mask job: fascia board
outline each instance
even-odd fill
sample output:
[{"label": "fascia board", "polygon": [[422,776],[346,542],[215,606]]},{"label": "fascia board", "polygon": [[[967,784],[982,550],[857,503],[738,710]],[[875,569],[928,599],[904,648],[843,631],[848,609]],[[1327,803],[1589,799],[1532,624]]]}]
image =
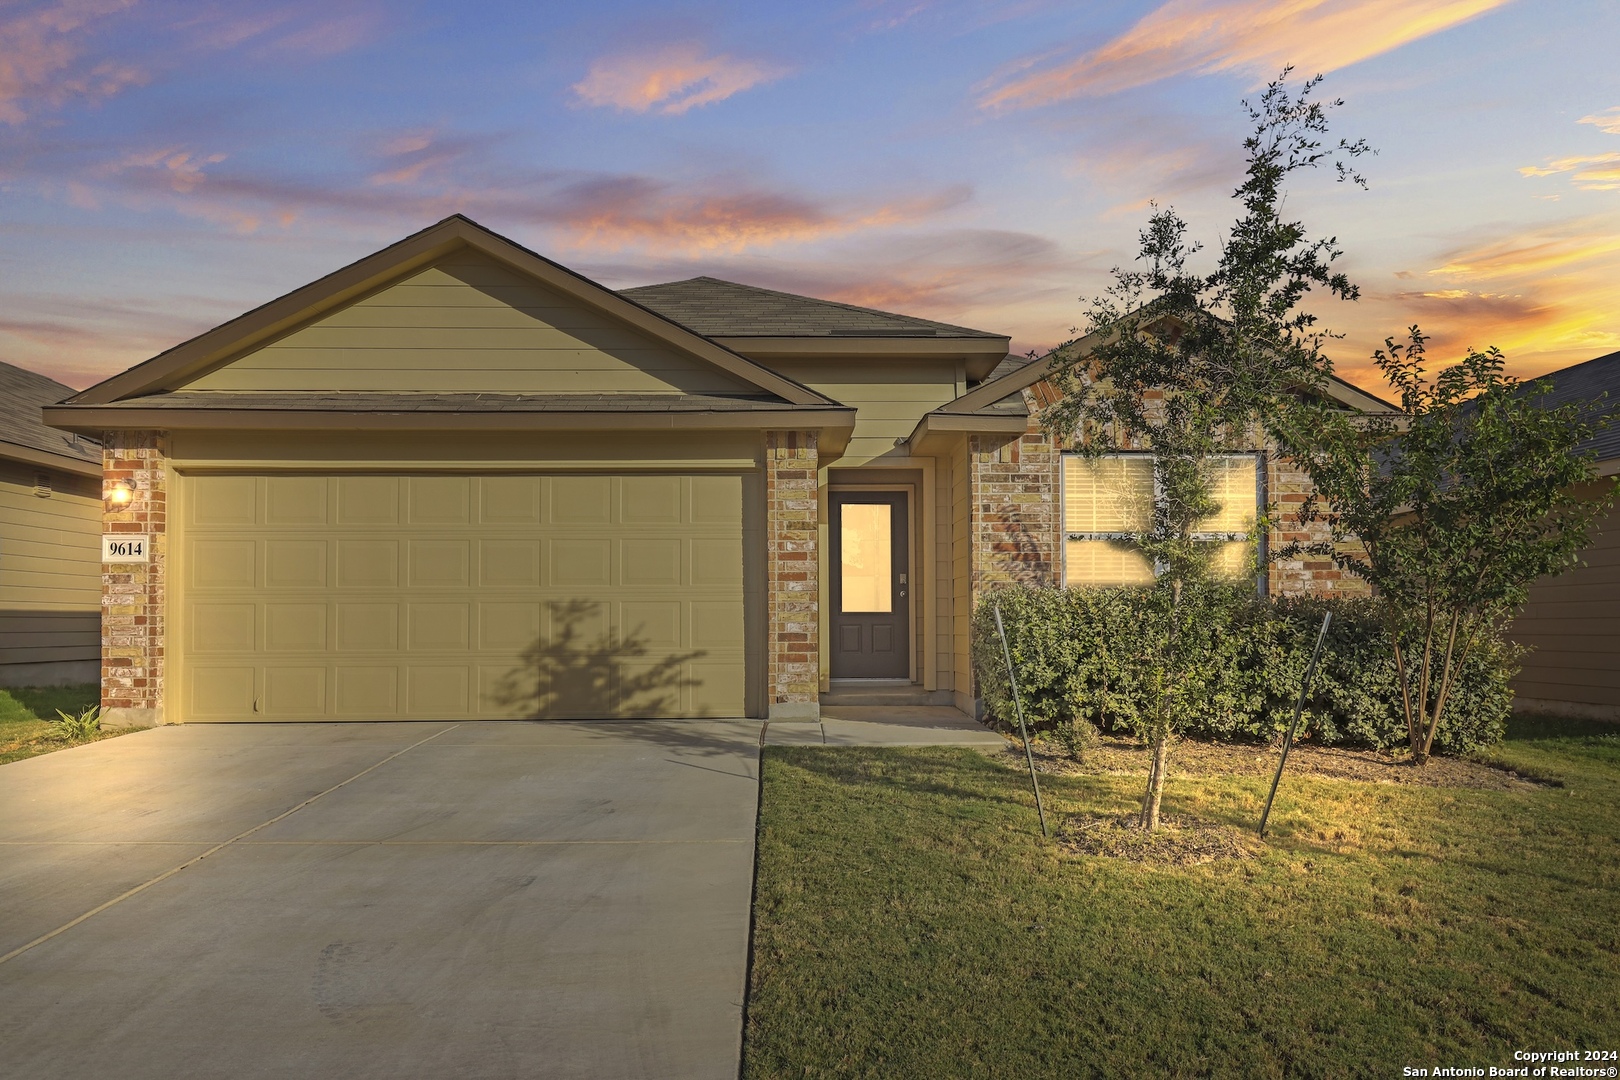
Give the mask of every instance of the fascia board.
[{"label": "fascia board", "polygon": [[817,336],[801,336],[715,336],[711,340],[747,357],[779,359],[825,359],[870,358],[934,360],[965,360],[970,364],[970,377],[981,377],[1007,356],[1011,338],[980,338]]},{"label": "fascia board", "polygon": [[739,412],[464,412],[229,409],[136,408],[124,406],[62,405],[45,408],[45,422],[53,427],[87,434],[111,430],[242,430],[561,431],[772,430],[785,429],[854,430],[855,409],[826,408]]},{"label": "fascia board", "polygon": [[168,388],[288,331],[405,276],[462,247],[471,248],[525,272],[572,299],[602,311],[710,365],[797,405],[839,404],[753,362],[457,214],[230,321],[88,389],[68,400],[74,404],[102,404]]},{"label": "fascia board", "polygon": [[[953,412],[971,412],[994,403],[1014,392],[1024,390],[1047,376],[1060,350],[1054,350],[1028,364],[993,381],[984,383],[942,407]],[[1326,390],[1330,398],[1359,412],[1370,413],[1399,413],[1397,408],[1336,376],[1330,376]],[[1063,349],[1078,357],[1089,355],[1107,339],[1108,335],[1096,333],[1078,339]]]},{"label": "fascia board", "polygon": [[102,475],[102,464],[66,455],[62,455],[0,440],[0,458],[59,470],[89,477],[98,477]]},{"label": "fascia board", "polygon": [[1367,392],[1337,376],[1329,376],[1327,395],[1334,400],[1358,411],[1369,413],[1398,413],[1400,408]]},{"label": "fascia board", "polygon": [[991,434],[1023,434],[1028,430],[1029,418],[1025,416],[989,416],[969,414],[954,414],[936,411],[924,415],[906,441],[911,446],[922,449],[925,443],[932,445],[940,436],[951,437],[968,433]]}]

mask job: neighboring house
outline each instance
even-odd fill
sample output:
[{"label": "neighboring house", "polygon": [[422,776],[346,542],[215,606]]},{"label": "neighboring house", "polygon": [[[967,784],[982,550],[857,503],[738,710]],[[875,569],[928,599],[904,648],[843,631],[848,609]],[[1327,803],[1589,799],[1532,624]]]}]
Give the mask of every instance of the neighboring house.
[{"label": "neighboring house", "polygon": [[42,423],[41,408],[75,394],[72,388],[22,368],[0,363],[0,686],[57,685],[95,682],[99,675],[101,580],[100,554],[102,473],[100,448],[89,439],[49,428]]},{"label": "neighboring house", "polygon": [[[1620,719],[1620,517],[1614,511],[1597,523],[1595,537],[1581,555],[1583,565],[1532,585],[1527,605],[1512,626],[1511,638],[1532,648],[1515,683],[1516,709],[1613,720]],[[1606,411],[1611,413],[1620,397],[1620,352],[1616,352],[1549,374],[1554,389],[1543,399],[1551,406],[1574,402],[1595,402],[1607,394]],[[1585,496],[1595,497],[1615,483],[1613,477],[1620,474],[1620,424],[1614,424],[1578,448],[1596,455],[1596,474],[1604,479],[1581,486]]]},{"label": "neighboring house", "polygon": [[[1049,360],[1011,361],[1007,336],[705,278],[613,292],[458,215],[112,378],[46,412],[53,426],[105,437],[109,481],[130,481],[129,503],[109,510],[107,529],[143,542],[108,579],[104,702],[124,722],[637,715],[815,718],[824,694],[877,679],[910,700],[975,708],[968,639],[971,605],[996,582],[1107,581],[1082,476],[1035,423]],[[1301,479],[1263,454],[1228,468],[1234,498],[1297,500]],[[1268,589],[1333,591],[1338,575],[1326,561],[1274,568]],[[1345,407],[1378,408],[1376,400],[1336,382]]]}]

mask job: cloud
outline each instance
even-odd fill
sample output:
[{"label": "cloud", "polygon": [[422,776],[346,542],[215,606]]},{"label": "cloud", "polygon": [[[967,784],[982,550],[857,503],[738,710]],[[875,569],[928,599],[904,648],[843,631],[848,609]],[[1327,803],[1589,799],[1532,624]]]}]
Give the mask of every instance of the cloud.
[{"label": "cloud", "polygon": [[572,87],[581,103],[593,106],[609,106],[622,110],[643,113],[653,110],[666,115],[680,115],[693,108],[719,102],[749,88],[782,77],[788,70],[765,62],[722,55],[707,56],[696,44],[673,44],[659,50],[601,58],[594,62],[585,78]]},{"label": "cloud", "polygon": [[83,59],[83,35],[94,23],[132,7],[136,0],[61,0],[0,22],[0,121],[14,126],[22,124],[43,107],[56,108],[76,99],[92,102],[103,100],[146,81],[146,74],[134,66],[111,60],[89,63]]},{"label": "cloud", "polygon": [[368,0],[330,0],[320,3],[303,0],[276,5],[258,4],[245,11],[210,6],[174,25],[197,47],[210,50],[227,50],[250,44],[263,59],[286,54],[320,59],[347,51],[373,39],[384,22],[383,11]]},{"label": "cloud", "polygon": [[1568,172],[1572,172],[1571,182],[1583,190],[1620,190],[1620,151],[1594,155],[1574,156],[1549,161],[1546,167],[1528,166],[1518,169],[1521,175],[1529,177],[1541,177]]},{"label": "cloud", "polygon": [[1528,231],[1477,247],[1453,252],[1441,266],[1427,272],[1432,276],[1443,276],[1464,280],[1487,280],[1563,270],[1620,253],[1620,233],[1597,231],[1604,227],[1596,221],[1568,222],[1553,229]]},{"label": "cloud", "polygon": [[1616,106],[1599,113],[1581,118],[1577,123],[1594,125],[1604,132],[1609,134],[1620,135],[1620,106]]},{"label": "cloud", "polygon": [[570,246],[593,251],[612,251],[631,247],[691,251],[737,251],[786,243],[803,243],[921,220],[966,201],[970,193],[965,187],[878,203],[842,204],[795,194],[756,189],[696,189],[677,187],[643,177],[592,178],[557,191],[548,212],[571,234]]},{"label": "cloud", "polygon": [[66,195],[76,205],[90,207],[112,202],[140,210],[166,209],[248,232],[313,216],[350,225],[386,222],[418,225],[457,212],[485,217],[498,227],[525,224],[543,227],[554,246],[589,252],[737,252],[787,244],[802,244],[916,223],[958,207],[972,196],[963,186],[892,197],[819,197],[732,177],[710,177],[681,182],[627,173],[502,171],[483,160],[477,152],[495,136],[445,136],[419,129],[389,136],[372,153],[373,166],[366,176],[323,179],[290,176],[241,162],[219,169],[226,156],[173,145],[129,153],[74,180]]},{"label": "cloud", "polygon": [[1076,98],[1108,95],[1176,76],[1230,72],[1266,79],[1290,63],[1307,74],[1340,69],[1480,16],[1510,0],[1169,0],[1115,39],[1076,58],[1053,63],[1046,57],[1025,58],[995,84],[985,87],[980,107],[997,110],[1037,107]]},{"label": "cloud", "polygon": [[194,152],[171,146],[163,149],[132,152],[112,164],[102,167],[101,174],[109,176],[132,170],[143,170],[160,176],[171,190],[183,194],[191,192],[205,180],[204,167],[224,161],[227,156],[221,152],[199,157]]},{"label": "cloud", "polygon": [[1436,257],[1431,270],[1395,273],[1399,286],[1386,291],[1367,281],[1360,303],[1344,309],[1342,318],[1350,337],[1333,350],[1344,375],[1372,389],[1382,381],[1367,357],[1391,332],[1399,337],[1415,321],[1432,337],[1431,354],[1438,364],[1456,360],[1468,348],[1500,347],[1509,357],[1509,371],[1518,376],[1535,375],[1620,349],[1620,215],[1579,217],[1526,230],[1506,230],[1495,236],[1476,238]]},{"label": "cloud", "polygon": [[7,294],[7,314],[0,314],[0,345],[8,361],[38,372],[79,389],[197,334],[239,312],[240,308],[213,298],[194,296],[113,297],[69,294],[12,294]]}]

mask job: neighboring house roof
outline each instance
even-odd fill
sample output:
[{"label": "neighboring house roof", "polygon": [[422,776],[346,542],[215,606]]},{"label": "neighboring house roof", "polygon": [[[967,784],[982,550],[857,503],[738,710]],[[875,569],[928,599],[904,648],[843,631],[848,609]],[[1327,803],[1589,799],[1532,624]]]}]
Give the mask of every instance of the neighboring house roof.
[{"label": "neighboring house roof", "polygon": [[1002,335],[889,312],[700,276],[694,278],[621,290],[621,294],[707,337],[903,337],[1004,339]]},{"label": "neighboring house roof", "polygon": [[[1620,350],[1546,375],[1526,382],[1549,380],[1552,384],[1551,391],[1535,399],[1551,408],[1573,403],[1596,403],[1607,394],[1607,399],[1597,408],[1601,415],[1620,420]],[[1595,435],[1577,446],[1578,452],[1593,452],[1598,462],[1620,458],[1620,422],[1609,424]]]},{"label": "neighboring house roof", "polygon": [[47,427],[42,420],[42,407],[62,401],[76,393],[72,388],[35,372],[0,362],[0,456],[32,464],[58,468],[86,475],[100,475],[101,455],[99,445],[92,440]]}]

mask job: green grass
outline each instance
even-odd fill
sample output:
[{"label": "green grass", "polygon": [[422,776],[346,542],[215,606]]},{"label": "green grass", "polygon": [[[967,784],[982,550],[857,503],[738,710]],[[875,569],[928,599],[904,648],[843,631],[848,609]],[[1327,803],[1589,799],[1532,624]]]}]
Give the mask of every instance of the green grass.
[{"label": "green grass", "polygon": [[[779,748],[765,752],[745,1077],[1400,1076],[1402,1066],[1511,1066],[1514,1049],[1620,1048],[1620,726],[1519,720],[1491,759],[1565,786],[1506,791],[1431,788],[1291,776],[1285,779],[1261,856],[1173,869],[1069,854],[1039,835],[1026,778],[968,749]],[[1265,796],[1265,777],[1179,777],[1172,773],[1164,807],[1170,815],[1253,828]],[[1056,817],[1132,810],[1142,781],[1133,776],[1043,777],[1043,789]]]},{"label": "green grass", "polygon": [[[0,765],[78,744],[53,738],[53,726],[47,720],[56,718],[58,709],[76,715],[96,704],[99,699],[99,688],[95,683],[62,687],[0,689]],[[96,738],[106,738],[122,732],[102,732]]]}]

